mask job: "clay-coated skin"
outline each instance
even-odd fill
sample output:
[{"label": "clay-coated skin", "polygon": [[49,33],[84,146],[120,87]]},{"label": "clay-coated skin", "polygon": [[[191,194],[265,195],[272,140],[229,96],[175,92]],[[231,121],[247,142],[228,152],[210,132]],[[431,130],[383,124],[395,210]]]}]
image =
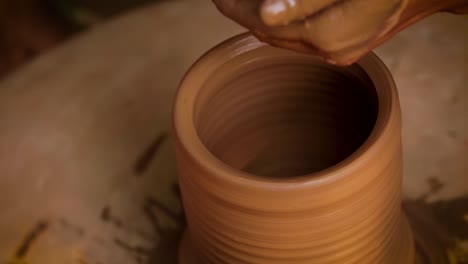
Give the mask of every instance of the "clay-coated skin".
[{"label": "clay-coated skin", "polygon": [[188,226],[187,235],[180,248],[180,263],[250,263],[254,264],[299,263],[327,264],[332,263],[388,263],[413,264],[415,259],[412,234],[400,207],[400,193],[402,176],[401,137],[401,119],[397,92],[390,73],[374,54],[367,55],[350,67],[339,67],[324,63],[316,57],[273,47],[262,43],[248,33],[233,38],[214,48],[197,61],[184,78],[175,99],[173,120],[175,146],[179,180]]},{"label": "clay-coated skin", "polygon": [[213,0],[222,13],[246,27],[261,40],[276,46],[319,55],[329,63],[341,65],[350,65],[370,51],[403,29],[423,18],[436,12],[445,11],[456,13],[468,13],[468,0],[311,0]]}]

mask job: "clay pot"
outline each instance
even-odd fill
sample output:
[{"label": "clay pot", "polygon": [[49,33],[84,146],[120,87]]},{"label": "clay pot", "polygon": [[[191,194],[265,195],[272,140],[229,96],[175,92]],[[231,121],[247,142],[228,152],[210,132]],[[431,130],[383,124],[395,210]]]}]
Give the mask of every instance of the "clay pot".
[{"label": "clay pot", "polygon": [[263,44],[250,35],[245,34],[230,39],[208,52],[194,64],[181,83],[174,105],[174,136],[179,179],[188,226],[187,235],[180,247],[180,263],[400,263],[414,263],[414,250],[412,234],[401,208],[400,193],[402,177],[401,134],[401,118],[397,92],[390,73],[381,61],[373,54],[366,55],[356,64],[346,67],[327,65],[315,57],[276,48]]}]

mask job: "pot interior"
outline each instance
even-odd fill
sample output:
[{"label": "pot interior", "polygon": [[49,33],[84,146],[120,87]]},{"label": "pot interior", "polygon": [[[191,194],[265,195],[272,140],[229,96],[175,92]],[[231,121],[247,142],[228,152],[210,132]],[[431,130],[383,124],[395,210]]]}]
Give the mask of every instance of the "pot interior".
[{"label": "pot interior", "polygon": [[310,174],[333,166],[347,158],[361,146],[369,136],[376,122],[378,111],[378,101],[376,89],[366,72],[357,64],[346,67],[328,65],[310,56],[292,53],[275,56],[270,55],[244,54],[234,58],[221,66],[207,78],[197,97],[194,114],[194,122],[199,138],[209,151],[220,160],[231,167],[259,176],[274,177],[289,177]]}]

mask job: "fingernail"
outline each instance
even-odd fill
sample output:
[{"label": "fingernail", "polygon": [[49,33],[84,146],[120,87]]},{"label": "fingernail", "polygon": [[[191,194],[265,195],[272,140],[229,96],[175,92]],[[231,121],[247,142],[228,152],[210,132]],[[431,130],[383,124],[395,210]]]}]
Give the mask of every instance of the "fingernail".
[{"label": "fingernail", "polygon": [[260,14],[263,21],[266,25],[273,26],[285,25],[289,23],[289,14],[288,10],[290,9],[290,4],[289,6],[288,0],[266,0],[261,7]]}]

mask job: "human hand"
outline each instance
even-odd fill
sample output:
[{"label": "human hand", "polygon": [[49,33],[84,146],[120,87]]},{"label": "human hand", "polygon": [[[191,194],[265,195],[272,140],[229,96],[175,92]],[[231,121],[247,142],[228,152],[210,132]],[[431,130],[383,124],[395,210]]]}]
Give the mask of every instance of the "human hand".
[{"label": "human hand", "polygon": [[454,6],[466,6],[467,0],[362,0],[213,0],[222,13],[251,30],[258,38],[275,46],[311,53],[317,54],[330,63],[342,65],[347,65],[354,62],[371,50],[404,28],[424,17],[437,11],[449,9]]}]

